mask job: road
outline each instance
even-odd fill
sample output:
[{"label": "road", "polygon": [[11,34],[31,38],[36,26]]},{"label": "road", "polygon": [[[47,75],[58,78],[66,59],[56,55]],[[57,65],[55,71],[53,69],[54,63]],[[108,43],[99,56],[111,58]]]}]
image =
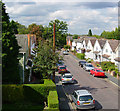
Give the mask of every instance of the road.
[{"label": "road", "polygon": [[73,57],[69,55],[65,55],[64,58],[64,62],[67,67],[67,68],[71,73],[72,74],[74,79],[76,80],[76,84],[69,84],[63,85],[64,90],[67,95],[69,95],[75,90],[82,89],[86,89],[90,92],[91,92],[96,101],[96,105],[97,109],[118,109],[118,87],[106,80],[106,78],[102,78],[94,77],[91,75],[88,74],[90,73],[85,71],[78,65],[78,61],[73,58]]}]

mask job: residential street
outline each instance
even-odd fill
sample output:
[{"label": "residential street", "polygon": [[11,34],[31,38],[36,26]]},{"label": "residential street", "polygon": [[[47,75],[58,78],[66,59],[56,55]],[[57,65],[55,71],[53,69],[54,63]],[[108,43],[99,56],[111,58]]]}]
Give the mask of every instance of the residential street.
[{"label": "residential street", "polygon": [[91,75],[89,75],[89,72],[84,71],[78,64],[78,63],[73,57],[69,55],[65,55],[64,58],[65,61],[64,62],[67,67],[67,68],[71,73],[72,74],[74,79],[76,80],[76,84],[69,84],[63,85],[63,86],[65,93],[69,95],[70,94],[75,90],[80,89],[86,89],[91,92],[96,101],[96,105],[97,109],[118,109],[118,87],[106,80],[106,78],[102,78],[94,77]]}]

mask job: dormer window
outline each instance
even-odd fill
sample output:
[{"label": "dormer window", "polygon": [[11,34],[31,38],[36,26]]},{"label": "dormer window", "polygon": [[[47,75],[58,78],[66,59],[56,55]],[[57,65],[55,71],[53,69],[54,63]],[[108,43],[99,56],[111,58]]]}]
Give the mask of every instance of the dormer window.
[{"label": "dormer window", "polygon": [[108,52],[108,49],[106,49],[106,52]]}]

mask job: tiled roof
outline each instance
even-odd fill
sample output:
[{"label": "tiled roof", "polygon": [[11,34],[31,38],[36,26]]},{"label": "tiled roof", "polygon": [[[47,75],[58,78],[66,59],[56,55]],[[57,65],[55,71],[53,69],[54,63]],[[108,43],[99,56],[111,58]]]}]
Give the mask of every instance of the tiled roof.
[{"label": "tiled roof", "polygon": [[94,48],[94,46],[96,39],[90,39],[92,45]]},{"label": "tiled roof", "polygon": [[120,57],[117,57],[113,60],[120,62]]},{"label": "tiled roof", "polygon": [[101,52],[99,51],[94,51],[93,53],[97,54]]},{"label": "tiled roof", "polygon": [[17,34],[15,35],[18,42],[18,44],[21,48],[20,47],[19,52],[24,52],[25,53],[26,52],[28,48],[27,45],[28,43],[27,34]]},{"label": "tiled roof", "polygon": [[107,58],[111,57],[110,56],[110,55],[105,54],[103,55],[102,56],[102,57]]},{"label": "tiled roof", "polygon": [[98,41],[100,45],[101,49],[103,49],[104,44],[105,46],[106,40],[98,39]]},{"label": "tiled roof", "polygon": [[114,53],[115,51],[115,50],[119,44],[120,42],[120,40],[108,40],[108,42],[110,45],[113,51]]}]

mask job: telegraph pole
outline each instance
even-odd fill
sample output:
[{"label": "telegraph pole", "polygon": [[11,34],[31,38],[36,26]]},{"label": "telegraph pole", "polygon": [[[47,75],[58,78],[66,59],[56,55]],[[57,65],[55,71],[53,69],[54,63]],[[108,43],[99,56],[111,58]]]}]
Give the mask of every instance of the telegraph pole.
[{"label": "telegraph pole", "polygon": [[[53,25],[53,54],[54,52],[53,56],[55,53],[55,22]],[[53,82],[55,82],[55,70],[54,68],[53,75]],[[55,66],[55,63],[54,64]]]}]

